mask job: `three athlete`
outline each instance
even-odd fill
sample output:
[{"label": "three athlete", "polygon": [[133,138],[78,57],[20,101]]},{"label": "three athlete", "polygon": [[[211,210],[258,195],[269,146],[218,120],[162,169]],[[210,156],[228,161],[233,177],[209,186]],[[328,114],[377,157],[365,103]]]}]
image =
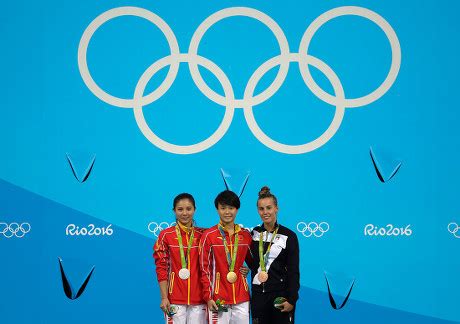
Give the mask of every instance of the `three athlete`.
[{"label": "three athlete", "polygon": [[252,297],[251,306],[253,323],[293,323],[295,304],[298,298],[299,280],[299,254],[296,234],[277,222],[278,205],[276,197],[270,193],[269,187],[262,187],[257,203],[258,211],[263,223],[250,232],[234,223],[240,206],[240,200],[236,194],[227,190],[220,193],[214,202],[219,218],[219,223],[206,230],[195,227],[193,217],[196,208],[194,198],[189,194],[180,194],[174,199],[173,206],[177,224],[162,231],[159,236],[154,248],[154,256],[162,301],[160,306],[165,313],[166,323],[226,323],[245,324],[249,322],[250,295],[243,263],[246,262],[252,273]]}]

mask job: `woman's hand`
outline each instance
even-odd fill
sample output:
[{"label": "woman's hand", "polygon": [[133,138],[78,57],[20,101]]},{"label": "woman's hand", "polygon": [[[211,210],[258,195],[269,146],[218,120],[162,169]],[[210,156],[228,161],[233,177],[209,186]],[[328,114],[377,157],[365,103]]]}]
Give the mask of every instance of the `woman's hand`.
[{"label": "woman's hand", "polygon": [[281,312],[291,312],[294,308],[294,306],[287,301],[286,301],[279,305],[284,307],[281,310]]},{"label": "woman's hand", "polygon": [[249,272],[249,268],[244,266],[243,265],[240,269],[240,273],[245,277],[247,277],[247,276]]},{"label": "woman's hand", "polygon": [[214,301],[215,300],[210,299],[212,300],[210,300],[207,302],[208,308],[211,311],[218,311],[218,307]]},{"label": "woman's hand", "polygon": [[162,298],[160,305],[160,307],[163,311],[168,312],[168,311],[170,307],[170,303],[168,298]]}]

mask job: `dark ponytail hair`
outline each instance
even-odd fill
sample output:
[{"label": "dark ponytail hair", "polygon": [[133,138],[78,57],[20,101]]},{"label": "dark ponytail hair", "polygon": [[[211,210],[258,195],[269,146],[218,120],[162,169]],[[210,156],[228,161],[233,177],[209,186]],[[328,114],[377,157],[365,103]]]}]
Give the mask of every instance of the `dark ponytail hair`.
[{"label": "dark ponytail hair", "polygon": [[258,201],[265,198],[272,198],[275,206],[278,206],[277,201],[277,199],[275,195],[274,195],[270,192],[270,188],[267,186],[263,186],[260,190],[258,194]]}]

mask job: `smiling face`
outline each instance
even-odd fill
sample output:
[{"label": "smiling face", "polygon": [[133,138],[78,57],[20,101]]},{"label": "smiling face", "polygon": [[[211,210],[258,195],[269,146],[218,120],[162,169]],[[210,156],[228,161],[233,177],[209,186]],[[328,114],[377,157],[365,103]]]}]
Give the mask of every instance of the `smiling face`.
[{"label": "smiling face", "polygon": [[189,227],[191,226],[195,209],[195,208],[192,202],[188,199],[182,199],[177,202],[175,209],[174,207],[174,212],[176,216],[176,220],[182,225]]},{"label": "smiling face", "polygon": [[238,209],[235,207],[229,205],[218,203],[217,210],[221,222],[223,226],[230,225],[234,223]]},{"label": "smiling face", "polygon": [[258,212],[264,224],[269,226],[272,227],[275,223],[277,220],[277,216],[278,208],[275,204],[273,198],[269,197],[267,198],[263,198],[258,200],[257,204]]}]

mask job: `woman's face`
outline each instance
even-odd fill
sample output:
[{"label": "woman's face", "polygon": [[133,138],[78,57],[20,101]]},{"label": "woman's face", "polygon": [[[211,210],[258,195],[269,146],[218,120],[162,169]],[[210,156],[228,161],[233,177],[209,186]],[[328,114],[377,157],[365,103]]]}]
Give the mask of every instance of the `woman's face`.
[{"label": "woman's face", "polygon": [[195,209],[192,203],[189,199],[183,199],[179,200],[174,209],[175,214],[176,216],[176,220],[185,226],[190,226],[192,222]]},{"label": "woman's face", "polygon": [[224,205],[220,203],[218,203],[217,211],[220,218],[221,223],[225,226],[233,223],[236,217],[238,210],[237,208],[229,205]]},{"label": "woman's face", "polygon": [[258,212],[264,224],[268,224],[272,225],[276,222],[277,218],[278,207],[274,204],[273,198],[269,197],[267,198],[263,198],[257,201]]}]

